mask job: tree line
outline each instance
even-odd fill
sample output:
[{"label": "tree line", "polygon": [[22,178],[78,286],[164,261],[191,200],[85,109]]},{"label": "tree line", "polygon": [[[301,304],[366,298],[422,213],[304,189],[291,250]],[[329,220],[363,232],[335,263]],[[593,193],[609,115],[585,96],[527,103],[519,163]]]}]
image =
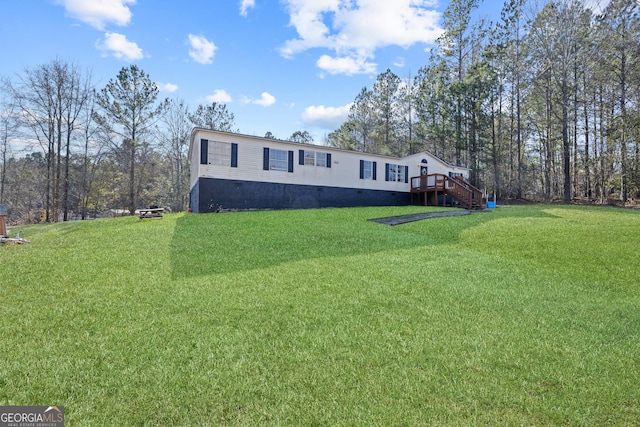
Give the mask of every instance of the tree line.
[{"label": "tree line", "polygon": [[[0,87],[0,204],[7,206],[10,220],[25,223],[52,222],[91,218],[104,215],[134,214],[137,209],[156,204],[178,212],[187,208],[189,185],[188,151],[191,131],[195,127],[238,133],[234,115],[225,104],[213,103],[191,110],[182,99],[160,99],[158,87],[144,71],[135,65],[125,67],[100,90],[93,85],[90,73],[71,63],[56,59],[48,63],[27,69],[13,79],[3,78]],[[309,143],[314,141],[308,132],[296,131],[289,140]]]},{"label": "tree line", "polygon": [[[11,221],[29,223],[63,221],[109,215],[133,214],[137,209],[155,205],[178,211],[186,210],[188,203],[189,181],[188,153],[191,130],[195,127],[231,132],[239,132],[235,125],[235,116],[223,103],[200,104],[193,110],[181,99],[160,99],[158,88],[148,74],[134,64],[124,68],[101,89],[94,87],[90,73],[71,63],[56,59],[48,63],[27,69],[13,79],[3,78],[0,85],[0,204],[6,205]],[[312,143],[313,139],[308,131],[296,131],[288,139],[295,142]],[[276,138],[268,131],[265,137]]]},{"label": "tree line", "polygon": [[[401,157],[426,150],[453,164],[471,168],[471,183],[500,198],[570,201],[580,199],[598,203],[621,202],[640,196],[640,6],[636,0],[613,0],[597,14],[578,0],[552,0],[539,5],[535,0],[506,0],[498,23],[476,18],[480,0],[452,0],[443,16],[444,32],[415,75],[398,76],[389,69],[377,76],[371,88],[365,87],[357,94],[344,124],[326,136],[324,143],[336,147]],[[109,212],[132,213],[138,208],[159,205],[178,211],[186,209],[189,189],[188,150],[190,133],[194,126],[236,132],[234,115],[222,104],[199,105],[193,110],[181,99],[160,99],[157,85],[136,64],[125,67],[102,88],[95,88],[90,73],[73,64],[58,59],[27,69],[13,78],[3,78],[0,85],[0,203],[7,206],[11,220],[25,222],[46,222],[93,217]],[[295,142],[314,143],[308,131],[295,131],[288,139]]]},{"label": "tree line", "polygon": [[365,87],[355,97],[347,121],[327,137],[328,143],[337,147],[400,156],[427,150],[453,164],[470,168],[472,183],[501,198],[526,198],[549,201],[556,199],[568,202],[578,199],[601,203],[616,201],[626,203],[630,197],[640,197],[640,38],[639,3],[635,0],[612,0],[605,9],[596,13],[577,0],[556,0],[543,3],[524,0],[509,0],[504,4],[499,22],[489,22],[477,17],[478,0],[452,0],[444,13],[443,26],[445,31],[431,51],[427,63],[412,76],[399,77],[390,70],[379,75],[371,88]]}]

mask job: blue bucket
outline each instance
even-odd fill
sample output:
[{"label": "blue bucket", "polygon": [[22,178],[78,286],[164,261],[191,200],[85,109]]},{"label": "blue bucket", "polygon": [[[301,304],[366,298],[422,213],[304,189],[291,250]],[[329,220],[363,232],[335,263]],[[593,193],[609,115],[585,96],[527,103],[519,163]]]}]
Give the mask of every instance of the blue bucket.
[{"label": "blue bucket", "polygon": [[491,201],[487,202],[487,208],[496,208],[496,203]]}]

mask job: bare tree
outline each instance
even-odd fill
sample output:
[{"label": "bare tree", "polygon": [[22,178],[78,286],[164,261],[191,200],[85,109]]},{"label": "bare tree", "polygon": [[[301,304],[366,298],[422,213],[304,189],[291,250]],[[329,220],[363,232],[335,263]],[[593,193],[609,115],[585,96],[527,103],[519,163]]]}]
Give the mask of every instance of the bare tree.
[{"label": "bare tree", "polygon": [[11,139],[17,136],[19,125],[15,103],[6,96],[6,91],[0,88],[2,91],[0,101],[0,204],[4,204],[5,198],[5,191],[7,179],[7,172],[8,160],[10,156],[10,143]]},{"label": "bare tree", "polygon": [[24,74],[17,77],[16,82],[9,82],[10,94],[21,111],[24,126],[32,130],[45,155],[47,166],[45,211],[46,209],[46,222],[58,221],[60,209],[64,211],[63,220],[67,219],[69,206],[68,202],[69,192],[68,168],[74,129],[78,117],[91,93],[90,76],[84,77],[78,66],[56,59],[47,64],[25,69]]},{"label": "bare tree", "polygon": [[187,154],[191,129],[191,123],[189,119],[189,112],[188,107],[182,99],[172,99],[162,118],[163,126],[163,131],[160,136],[161,144],[166,152],[171,166],[170,170],[172,190],[171,193],[171,208],[175,211],[181,211],[185,208],[188,186],[188,163]]}]

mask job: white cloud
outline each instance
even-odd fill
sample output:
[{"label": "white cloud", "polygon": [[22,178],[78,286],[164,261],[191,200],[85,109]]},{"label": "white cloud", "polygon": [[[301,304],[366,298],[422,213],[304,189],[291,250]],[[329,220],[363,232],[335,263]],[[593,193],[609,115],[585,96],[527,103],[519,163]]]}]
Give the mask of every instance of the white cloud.
[{"label": "white cloud", "polygon": [[158,89],[163,92],[167,92],[172,93],[178,90],[178,86],[174,84],[170,83],[158,83]]},{"label": "white cloud", "polygon": [[191,34],[188,35],[189,40],[189,44],[191,48],[189,51],[189,55],[197,62],[203,64],[208,64],[212,63],[213,57],[217,48],[214,43],[208,40],[202,36],[198,36]]},{"label": "white cloud", "polygon": [[260,99],[254,100],[253,99],[252,103],[266,107],[273,105],[276,101],[276,98],[272,95],[267,92],[263,92]]},{"label": "white cloud", "polygon": [[255,5],[255,0],[241,0],[240,9],[240,15],[243,16],[247,16],[248,12],[248,9],[253,8]]},{"label": "white cloud", "polygon": [[130,23],[132,14],[130,10],[127,6],[129,4],[134,5],[137,0],[57,0],[64,7],[68,15],[100,30],[103,30],[106,24],[111,23],[120,26],[125,26]]},{"label": "white cloud", "polygon": [[365,60],[373,58],[376,49],[387,46],[396,45],[406,48],[417,43],[431,44],[443,33],[439,23],[441,16],[434,8],[434,1],[428,0],[285,0],[290,17],[290,25],[295,27],[299,37],[286,41],[280,50],[282,56],[290,58],[296,54],[312,48],[324,48],[336,52],[336,58],[329,62],[330,57],[326,54],[318,62],[318,66],[323,65],[337,72],[352,73],[375,73],[375,69]]},{"label": "white cloud", "polygon": [[302,120],[307,125],[327,129],[336,129],[347,120],[350,109],[352,105],[351,103],[344,106],[339,107],[311,106],[306,108],[302,115]]},{"label": "white cloud", "polygon": [[105,35],[104,41],[98,43],[97,47],[102,50],[110,53],[117,58],[132,61],[143,59],[144,54],[141,48],[134,42],[127,40],[126,36],[118,33],[108,32]]},{"label": "white cloud", "polygon": [[240,102],[244,104],[253,104],[260,105],[266,107],[273,105],[276,101],[275,97],[267,92],[263,92],[260,99],[252,99],[246,96],[241,96]]},{"label": "white cloud", "polygon": [[318,60],[316,64],[319,68],[332,74],[344,74],[348,75],[361,74],[375,74],[377,64],[368,62],[366,57],[343,57],[333,58],[327,55],[322,55]]},{"label": "white cloud", "polygon": [[405,66],[405,58],[400,56],[399,56],[394,60],[393,65],[399,68],[401,68]]},{"label": "white cloud", "polygon": [[232,102],[232,97],[224,90],[218,89],[214,91],[214,94],[206,96],[206,100],[211,103],[228,103]]}]

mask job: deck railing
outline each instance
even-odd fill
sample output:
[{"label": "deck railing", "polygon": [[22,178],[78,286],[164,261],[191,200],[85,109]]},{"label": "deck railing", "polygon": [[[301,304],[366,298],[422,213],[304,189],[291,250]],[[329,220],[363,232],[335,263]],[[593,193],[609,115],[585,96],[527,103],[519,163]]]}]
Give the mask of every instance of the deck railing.
[{"label": "deck railing", "polygon": [[460,177],[451,177],[441,174],[431,174],[429,175],[423,175],[411,178],[411,193],[442,192],[456,200],[467,209],[483,208],[482,191],[465,181]]}]

